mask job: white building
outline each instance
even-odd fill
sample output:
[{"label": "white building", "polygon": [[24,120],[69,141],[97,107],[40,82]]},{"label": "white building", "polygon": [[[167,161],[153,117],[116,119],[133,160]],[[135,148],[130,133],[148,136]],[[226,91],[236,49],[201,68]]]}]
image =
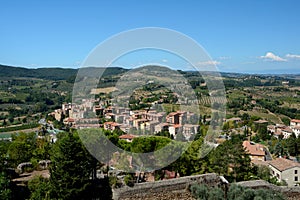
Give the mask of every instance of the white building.
[{"label": "white building", "polygon": [[182,128],[183,127],[179,124],[175,124],[170,126],[169,127],[169,131],[170,135],[173,135],[174,139],[176,137],[177,133],[182,132],[180,131]]},{"label": "white building", "polygon": [[281,131],[283,136],[283,139],[287,139],[288,138],[293,134],[293,130],[289,127],[285,127],[287,128],[283,128]]},{"label": "white building", "polygon": [[300,126],[294,126],[292,127],[291,127],[293,132],[297,138],[299,137],[300,133]]},{"label": "white building", "polygon": [[296,119],[292,119],[290,122],[290,126],[300,126],[300,120]]},{"label": "white building", "polygon": [[284,180],[288,185],[290,187],[294,186],[300,183],[300,163],[295,162],[284,158],[278,158],[269,162],[269,167],[273,176],[277,178],[277,180],[281,182]]}]

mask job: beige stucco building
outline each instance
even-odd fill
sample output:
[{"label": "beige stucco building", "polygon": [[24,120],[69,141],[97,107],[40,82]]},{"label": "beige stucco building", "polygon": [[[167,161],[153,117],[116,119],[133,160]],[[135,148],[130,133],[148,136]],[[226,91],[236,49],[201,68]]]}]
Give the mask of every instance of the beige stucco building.
[{"label": "beige stucco building", "polygon": [[281,182],[282,181],[284,180],[290,187],[294,186],[299,185],[300,181],[300,163],[295,162],[284,158],[278,158],[274,160],[273,159],[270,163],[269,161],[269,167],[273,176],[277,178],[277,180]]}]

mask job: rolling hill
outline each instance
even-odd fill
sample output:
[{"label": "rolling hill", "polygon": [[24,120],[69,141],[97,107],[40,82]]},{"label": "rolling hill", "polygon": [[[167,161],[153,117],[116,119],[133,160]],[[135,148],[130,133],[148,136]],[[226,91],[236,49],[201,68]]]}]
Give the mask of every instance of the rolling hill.
[{"label": "rolling hill", "polygon": [[[40,68],[32,69],[21,67],[16,67],[4,65],[0,65],[0,78],[3,77],[22,77],[35,78],[53,80],[63,80],[72,79],[72,77],[76,77],[78,70],[79,69],[63,68]],[[108,76],[121,74],[122,73],[126,72],[127,70],[122,68],[116,67],[106,68],[104,75]],[[89,71],[97,70],[97,68],[93,67],[89,68],[85,68]]]}]

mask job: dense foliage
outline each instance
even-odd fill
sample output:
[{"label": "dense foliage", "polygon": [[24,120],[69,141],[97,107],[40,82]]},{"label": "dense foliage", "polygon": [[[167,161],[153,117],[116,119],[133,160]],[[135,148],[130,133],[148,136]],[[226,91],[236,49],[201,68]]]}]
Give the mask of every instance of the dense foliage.
[{"label": "dense foliage", "polygon": [[202,200],[223,200],[227,199],[232,200],[256,200],[260,199],[271,200],[283,200],[285,199],[280,193],[268,190],[269,189],[256,189],[246,188],[239,186],[235,184],[232,184],[229,189],[227,193],[220,188],[209,188],[208,186],[204,185],[192,185],[190,188],[191,191],[193,196],[197,199]]}]

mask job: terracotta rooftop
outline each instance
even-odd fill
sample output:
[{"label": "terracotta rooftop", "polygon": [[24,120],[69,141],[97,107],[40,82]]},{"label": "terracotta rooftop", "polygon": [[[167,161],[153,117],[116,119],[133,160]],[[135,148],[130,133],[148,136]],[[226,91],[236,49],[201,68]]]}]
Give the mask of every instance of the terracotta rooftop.
[{"label": "terracotta rooftop", "polygon": [[271,165],[280,171],[284,171],[291,168],[296,167],[300,167],[300,163],[295,162],[284,158],[278,158],[269,162],[269,165]]},{"label": "terracotta rooftop", "polygon": [[115,122],[106,122],[103,124],[108,125],[115,126],[119,126],[121,125]]},{"label": "terracotta rooftop", "polygon": [[91,127],[96,128],[100,127],[100,124],[79,124],[75,127],[84,127],[93,128]]},{"label": "terracotta rooftop", "polygon": [[282,131],[289,132],[289,133],[293,133],[292,129],[290,127],[286,127],[282,129]]},{"label": "terracotta rooftop", "polygon": [[296,119],[292,119],[291,122],[300,123],[300,120]]},{"label": "terracotta rooftop", "polygon": [[274,132],[274,136],[275,135],[279,136],[283,134],[282,133],[281,131],[278,131]]},{"label": "terracotta rooftop", "polygon": [[265,155],[264,146],[260,144],[256,144],[248,141],[244,141],[243,144],[243,146],[250,155],[263,156]]},{"label": "terracotta rooftop", "polygon": [[271,129],[275,129],[276,126],[274,125],[268,125],[267,128]]},{"label": "terracotta rooftop", "polygon": [[64,120],[67,122],[74,122],[76,121],[72,118],[68,118]]},{"label": "terracotta rooftop", "polygon": [[137,137],[137,136],[130,134],[125,134],[118,137],[121,139],[133,139],[133,138]]},{"label": "terracotta rooftop", "polygon": [[259,166],[268,166],[270,161],[266,161],[256,160],[252,160],[251,162],[256,165]]}]

